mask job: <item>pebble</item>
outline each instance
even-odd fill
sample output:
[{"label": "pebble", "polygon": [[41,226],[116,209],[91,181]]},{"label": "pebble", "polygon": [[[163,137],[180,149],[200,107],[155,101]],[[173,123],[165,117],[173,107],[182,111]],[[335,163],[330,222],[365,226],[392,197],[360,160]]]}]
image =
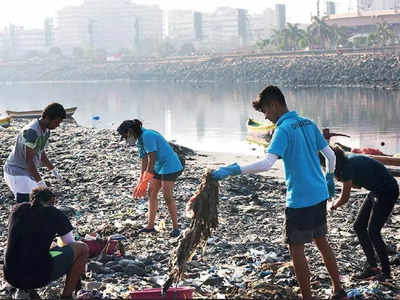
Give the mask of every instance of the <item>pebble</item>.
[{"label": "pebble", "polygon": [[[115,237],[121,239],[127,255],[120,257],[118,253],[101,257],[99,261],[91,258],[83,285],[86,294],[90,291],[95,291],[104,297],[116,299],[126,298],[131,291],[162,286],[169,272],[168,265],[170,252],[177,246],[177,241],[168,237],[172,226],[165,203],[160,199],[156,223],[165,222],[165,229],[155,234],[136,234],[146,222],[147,200],[132,200],[131,194],[132,189],[139,177],[140,164],[136,149],[125,146],[114,131],[90,129],[69,123],[63,125],[52,133],[52,140],[47,151],[49,157],[59,169],[61,174],[70,180],[69,187],[59,185],[51,173],[43,169],[39,170],[63,201],[59,205],[69,216],[78,238],[97,233],[102,238]],[[204,252],[200,248],[188,266],[184,281],[178,284],[195,287],[193,298],[228,298],[298,299],[300,293],[291,264],[287,246],[281,242],[285,203],[285,184],[282,179],[261,175],[247,175],[229,178],[221,182],[219,210],[220,226],[212,235]],[[336,255],[344,287],[351,296],[362,296],[371,299],[399,299],[400,265],[399,241],[400,231],[400,211],[398,203],[394,208],[391,225],[384,226],[383,232],[386,242],[391,246],[392,280],[385,283],[367,280],[363,281],[353,281],[349,279],[365,263],[365,258],[353,231],[352,224],[355,216],[366,192],[361,190],[352,192],[351,202],[345,209],[336,211],[328,216],[329,224],[329,241]],[[185,204],[196,190],[207,165],[200,160],[198,154],[180,146],[179,151],[186,156],[186,168],[177,182],[175,190],[181,229],[185,229],[190,223],[184,212]],[[326,299],[332,294],[329,277],[317,249],[307,244],[306,253],[310,267],[313,294],[317,297]],[[5,183],[0,180],[0,250],[2,261],[7,240],[7,221],[10,207],[15,203]],[[14,142],[16,134],[26,121],[13,120],[12,126],[1,132],[0,155],[0,164],[3,165]],[[42,298],[55,298],[62,292],[63,278],[38,291]],[[0,298],[9,298],[13,291],[6,283],[0,270]]]}]

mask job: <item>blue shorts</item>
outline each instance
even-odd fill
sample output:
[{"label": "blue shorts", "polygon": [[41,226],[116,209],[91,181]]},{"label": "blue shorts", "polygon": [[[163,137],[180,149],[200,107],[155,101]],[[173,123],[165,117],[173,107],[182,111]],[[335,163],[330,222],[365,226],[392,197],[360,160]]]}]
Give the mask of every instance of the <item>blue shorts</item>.
[{"label": "blue shorts", "polygon": [[53,263],[53,267],[51,271],[50,278],[51,281],[54,281],[58,279],[64,275],[69,272],[72,266],[74,257],[74,253],[72,247],[67,245],[68,246],[60,247],[55,247],[49,250],[52,257]]}]

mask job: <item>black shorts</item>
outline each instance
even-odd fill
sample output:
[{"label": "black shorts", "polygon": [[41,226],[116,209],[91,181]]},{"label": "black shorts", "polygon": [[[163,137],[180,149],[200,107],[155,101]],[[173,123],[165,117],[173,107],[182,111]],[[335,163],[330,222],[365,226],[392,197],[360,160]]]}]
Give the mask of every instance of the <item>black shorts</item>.
[{"label": "black shorts", "polygon": [[49,250],[52,257],[53,263],[53,268],[52,268],[50,277],[51,281],[55,281],[56,280],[65,274],[69,272],[72,266],[74,257],[74,253],[72,247],[68,246],[60,247],[55,247]]},{"label": "black shorts", "polygon": [[285,210],[285,221],[283,231],[283,242],[290,244],[300,244],[311,243],[313,238],[325,237],[327,233],[327,221],[326,217],[327,213],[326,206],[326,200],[313,206],[302,208],[293,208],[287,207]]},{"label": "black shorts", "polygon": [[166,174],[159,174],[155,172],[154,173],[154,178],[163,181],[171,181],[175,182],[178,177],[182,174],[183,170],[177,172]]}]

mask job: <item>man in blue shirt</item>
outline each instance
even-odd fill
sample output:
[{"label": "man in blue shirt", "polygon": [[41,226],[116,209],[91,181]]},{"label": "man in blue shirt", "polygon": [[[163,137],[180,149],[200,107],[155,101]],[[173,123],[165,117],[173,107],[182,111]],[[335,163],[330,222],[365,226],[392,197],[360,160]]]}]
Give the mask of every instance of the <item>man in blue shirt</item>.
[{"label": "man in blue shirt", "polygon": [[[276,128],[264,160],[245,166],[234,164],[220,168],[212,173],[214,178],[219,180],[231,175],[255,173],[269,170],[278,158],[282,158],[284,164],[287,189],[284,231],[284,241],[288,243],[297,279],[301,289],[303,299],[313,299],[310,286],[310,276],[306,257],[304,251],[304,244],[314,242],[318,247],[330,276],[333,287],[333,294],[332,299],[340,299],[347,296],[341,285],[336,260],[333,252],[327,241],[326,200],[334,195],[335,189],[333,178],[335,167],[335,155],[320,132],[315,123],[298,115],[295,111],[288,111],[284,96],[278,87],[268,86],[259,94],[259,98],[253,102],[253,107],[264,114],[265,118],[276,124]],[[320,150],[328,160],[328,171],[325,177],[322,172],[318,155]]]}]

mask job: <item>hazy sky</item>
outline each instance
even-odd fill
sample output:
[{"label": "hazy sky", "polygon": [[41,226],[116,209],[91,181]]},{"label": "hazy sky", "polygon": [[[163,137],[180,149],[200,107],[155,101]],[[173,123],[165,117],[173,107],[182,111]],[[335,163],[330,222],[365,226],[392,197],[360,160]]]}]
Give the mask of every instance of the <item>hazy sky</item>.
[{"label": "hazy sky", "polygon": [[[250,13],[261,11],[266,7],[272,7],[277,3],[282,3],[287,5],[287,21],[294,23],[309,23],[311,14],[316,15],[317,0],[243,0],[146,0],[133,0],[132,2],[140,4],[159,4],[162,9],[193,9],[206,12],[212,11],[218,6],[228,6],[248,9]],[[80,5],[84,0],[0,0],[0,24],[1,28],[11,23],[29,28],[42,28],[45,17],[55,17],[58,10],[65,6],[72,5]],[[349,0],[337,0],[337,13],[343,13],[349,11],[349,6],[353,7],[355,1]],[[326,0],[320,0],[321,13],[326,10]]]}]

